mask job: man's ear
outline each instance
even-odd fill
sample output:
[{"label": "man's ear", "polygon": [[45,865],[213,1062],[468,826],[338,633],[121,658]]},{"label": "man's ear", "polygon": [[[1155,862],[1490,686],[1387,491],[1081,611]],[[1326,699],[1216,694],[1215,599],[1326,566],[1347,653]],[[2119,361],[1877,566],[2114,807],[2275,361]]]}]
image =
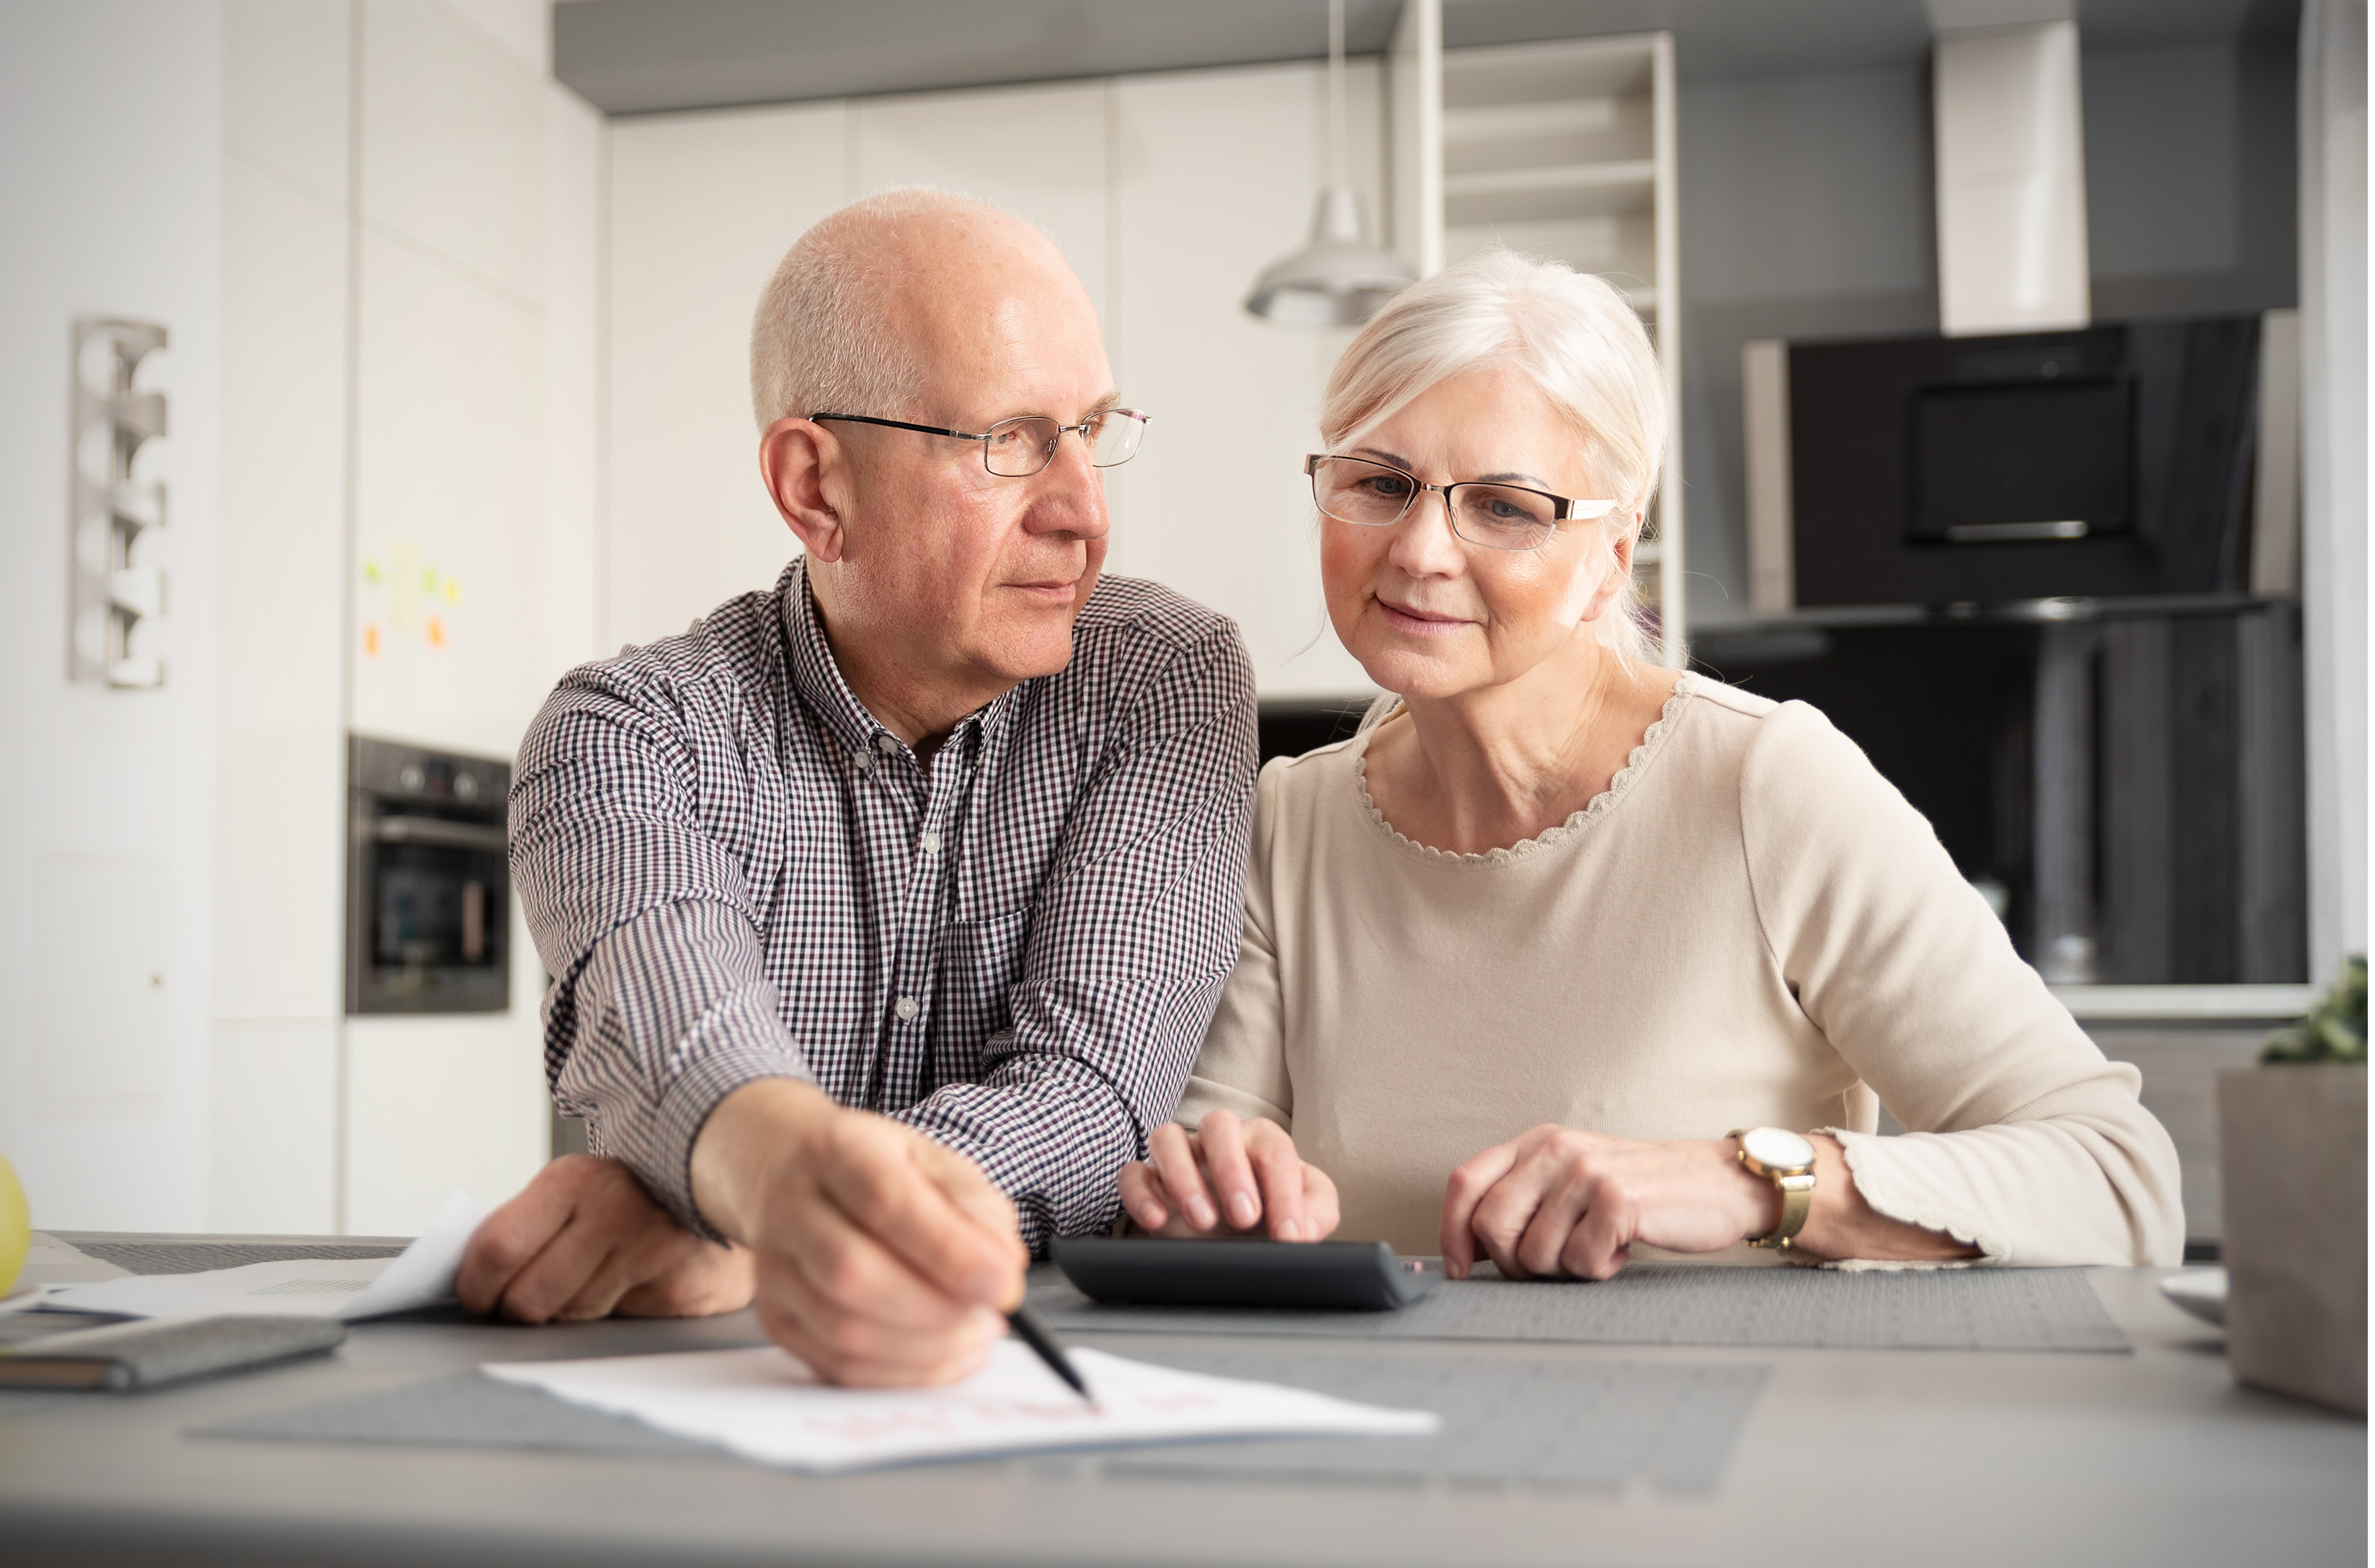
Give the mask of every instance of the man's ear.
[{"label": "man's ear", "polygon": [[827,563],[840,560],[846,544],[843,514],[833,497],[847,497],[847,458],[831,431],[809,420],[788,417],[771,425],[762,434],[760,454],[762,480],[782,515],[810,558]]}]

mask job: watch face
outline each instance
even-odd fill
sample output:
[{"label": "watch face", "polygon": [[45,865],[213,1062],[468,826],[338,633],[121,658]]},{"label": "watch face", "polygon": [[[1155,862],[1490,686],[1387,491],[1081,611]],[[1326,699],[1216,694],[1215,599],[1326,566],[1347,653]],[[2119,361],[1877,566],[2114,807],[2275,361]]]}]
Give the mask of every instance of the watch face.
[{"label": "watch face", "polygon": [[1770,1126],[1752,1128],[1741,1135],[1742,1149],[1753,1159],[1768,1169],[1790,1170],[1812,1165],[1814,1159],[1814,1149],[1807,1139],[1793,1132]]}]

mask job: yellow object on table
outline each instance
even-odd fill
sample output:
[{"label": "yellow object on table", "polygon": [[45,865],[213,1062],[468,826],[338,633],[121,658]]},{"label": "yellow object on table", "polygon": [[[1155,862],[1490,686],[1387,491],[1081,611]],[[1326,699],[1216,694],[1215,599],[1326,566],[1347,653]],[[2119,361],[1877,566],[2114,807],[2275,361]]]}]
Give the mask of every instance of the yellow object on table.
[{"label": "yellow object on table", "polygon": [[0,1157],[0,1295],[5,1295],[13,1287],[29,1252],[30,1232],[29,1210],[21,1186],[5,1157]]}]

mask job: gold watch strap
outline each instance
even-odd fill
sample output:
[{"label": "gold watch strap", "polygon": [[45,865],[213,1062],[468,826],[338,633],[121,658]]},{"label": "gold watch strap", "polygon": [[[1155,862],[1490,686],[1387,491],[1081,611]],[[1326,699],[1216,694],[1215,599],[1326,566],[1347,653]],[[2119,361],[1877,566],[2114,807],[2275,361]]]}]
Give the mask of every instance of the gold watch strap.
[{"label": "gold watch strap", "polygon": [[1750,1239],[1750,1245],[1787,1250],[1804,1225],[1810,1214],[1815,1179],[1812,1172],[1790,1175],[1777,1175],[1772,1178],[1783,1199],[1782,1212],[1777,1228],[1767,1235]]}]

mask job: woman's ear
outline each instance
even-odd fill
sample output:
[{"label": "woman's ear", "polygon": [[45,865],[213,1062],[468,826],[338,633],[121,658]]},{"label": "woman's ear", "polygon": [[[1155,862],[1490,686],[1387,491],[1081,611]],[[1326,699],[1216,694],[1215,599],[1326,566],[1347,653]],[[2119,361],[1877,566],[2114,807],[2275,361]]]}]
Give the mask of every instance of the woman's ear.
[{"label": "woman's ear", "polygon": [[1580,619],[1584,622],[1596,621],[1608,612],[1611,606],[1619,596],[1633,572],[1636,548],[1643,521],[1643,513],[1637,512],[1626,528],[1610,543],[1610,564],[1587,603]]},{"label": "woman's ear", "polygon": [[786,418],[770,426],[762,435],[760,454],[762,478],[781,514],[812,560],[828,563],[840,560],[846,544],[844,513],[833,498],[846,495],[847,456],[829,430],[806,419]]}]

